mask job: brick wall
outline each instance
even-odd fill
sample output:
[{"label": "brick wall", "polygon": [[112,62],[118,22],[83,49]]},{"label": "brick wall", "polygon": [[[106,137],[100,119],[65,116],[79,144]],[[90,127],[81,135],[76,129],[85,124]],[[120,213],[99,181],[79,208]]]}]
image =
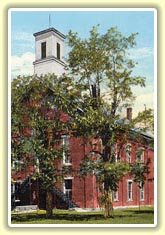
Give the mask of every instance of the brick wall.
[{"label": "brick wall", "polygon": [[[70,152],[72,161],[70,166],[73,170],[72,174],[65,177],[71,177],[72,181],[72,201],[82,208],[95,208],[99,207],[98,196],[98,189],[96,185],[96,180],[94,175],[89,175],[85,177],[79,177],[78,172],[80,164],[84,158],[84,154],[88,153],[93,147],[93,145],[84,145],[84,141],[80,138],[70,137]],[[141,205],[154,205],[154,154],[153,150],[149,148],[145,145],[141,145],[138,143],[131,141],[128,142],[131,144],[131,162],[133,163],[136,159],[136,150],[140,147],[144,147],[144,162],[150,157],[150,171],[148,175],[146,175],[146,181],[144,187],[144,199],[140,201]],[[132,176],[126,175],[119,184],[119,188],[117,193],[117,197],[113,204],[116,206],[139,206],[139,189],[134,181]],[[35,204],[37,201],[36,194],[37,196],[36,187],[36,182],[34,181],[31,186],[31,191],[27,191],[25,195],[21,195],[22,203],[30,203]],[[54,207],[59,208],[67,208],[64,202],[58,197],[54,195]],[[44,193],[40,191],[40,195],[39,200],[41,209],[45,207],[45,197]],[[120,161],[125,161],[126,157],[125,147],[124,145],[120,153]],[[128,197],[128,182],[132,182],[132,196],[131,201]],[[24,178],[25,172],[18,172],[15,176],[17,179]],[[63,184],[59,182],[57,186],[59,190],[63,191]],[[62,160],[55,166],[61,167]],[[93,140],[95,150],[97,147]],[[29,192],[31,195],[29,200]],[[34,169],[29,169],[30,172]]]}]

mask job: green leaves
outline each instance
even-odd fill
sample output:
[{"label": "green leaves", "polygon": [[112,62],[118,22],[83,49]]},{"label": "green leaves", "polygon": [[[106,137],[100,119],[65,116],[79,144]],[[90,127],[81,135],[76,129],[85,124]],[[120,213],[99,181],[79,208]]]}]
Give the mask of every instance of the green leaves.
[{"label": "green leaves", "polygon": [[145,106],[145,110],[138,113],[137,117],[133,120],[136,126],[137,124],[141,129],[145,131],[145,130],[149,130],[153,132],[154,132],[154,110],[149,108],[148,110]]},{"label": "green leaves", "polygon": [[117,190],[119,181],[121,180],[124,175],[128,173],[130,167],[128,163],[126,162],[104,162],[103,158],[101,155],[96,159],[91,160],[88,155],[80,166],[80,173],[79,171],[80,176],[87,175],[87,174],[94,175],[92,174],[96,175],[96,180],[99,182],[105,183],[104,187],[107,187],[112,190],[115,191]]},{"label": "green leaves", "polygon": [[53,74],[49,74],[45,76],[37,77],[19,77],[11,82],[11,122],[12,127],[11,132],[12,138],[12,162],[23,159],[26,156],[32,156],[29,165],[33,166],[37,157],[39,164],[39,168],[35,175],[41,179],[46,190],[49,190],[53,187],[56,180],[59,177],[56,173],[55,162],[63,157],[63,152],[59,146],[60,142],[59,135],[61,131],[69,132],[72,127],[72,122],[68,114],[72,116],[77,108],[77,102],[78,93],[73,84],[72,79],[64,75],[58,78]]},{"label": "green leaves", "polygon": [[[86,142],[92,138],[100,138],[102,142],[102,151],[98,152],[89,152],[80,166],[80,175],[95,174],[98,182],[104,183],[105,191],[116,191],[120,180],[129,170],[129,165],[125,162],[119,162],[120,149],[127,140],[130,128],[143,119],[144,114],[139,114],[136,120],[126,124],[117,114],[120,108],[128,106],[135,98],[132,90],[132,86],[145,86],[145,78],[140,76],[133,76],[132,72],[137,63],[128,57],[128,50],[136,45],[136,33],[126,37],[121,34],[117,28],[112,28],[102,35],[98,33],[99,25],[91,29],[88,39],[82,39],[78,37],[77,33],[69,32],[67,38],[67,42],[70,47],[70,51],[68,57],[68,64],[67,73],[58,78],[54,73],[39,77],[19,77],[11,82],[12,93],[11,108],[12,115],[11,120],[12,130],[12,161],[22,158],[24,153],[34,156],[34,161],[38,158],[38,172],[36,172],[36,177],[40,177],[46,190],[50,191],[56,181],[62,178],[62,175],[71,174],[71,167],[59,169],[55,167],[57,162],[63,157],[63,153],[66,149],[60,147],[60,135],[64,133],[82,137]],[[135,181],[143,180],[144,172],[146,172],[146,168],[135,164],[131,169],[131,173],[135,175]],[[145,113],[152,122],[151,112]],[[114,146],[120,145],[118,149]],[[107,92],[105,96],[102,95]]]},{"label": "green leaves", "polygon": [[[100,35],[98,31],[99,27],[98,25],[92,28],[88,39],[80,39],[77,34],[70,31],[68,35],[68,45],[70,46],[71,50],[68,57],[68,70],[70,73],[81,86],[81,92],[85,94],[82,100],[80,98],[79,107],[82,110],[74,116],[74,134],[78,136],[82,136],[86,141],[93,137],[99,136],[101,138],[103,146],[102,147],[103,150],[99,157],[97,152],[89,152],[80,166],[80,175],[95,174],[98,182],[104,183],[103,198],[105,195],[105,206],[108,201],[108,192],[116,191],[118,187],[119,182],[123,175],[128,173],[130,165],[126,162],[122,162],[118,161],[123,144],[125,143],[130,136],[130,129],[134,127],[134,123],[133,121],[125,123],[125,119],[121,120],[117,114],[121,109],[126,107],[134,101],[135,97],[132,90],[133,86],[145,87],[145,78],[141,76],[132,76],[133,69],[136,65],[136,61],[133,61],[128,54],[130,49],[136,45],[136,39],[137,33],[134,33],[126,37],[121,34],[116,27],[110,28],[105,34]],[[105,97],[102,96],[102,84],[105,88],[105,84],[108,86],[103,90],[107,92]],[[93,154],[93,158],[90,158],[91,154]],[[114,148],[117,144],[118,148]]]},{"label": "green leaves", "polygon": [[79,38],[77,33],[74,33],[70,31],[67,37],[68,41],[67,42],[71,49],[69,53],[68,60],[68,69],[70,73],[78,80],[80,84],[86,84],[86,91],[90,91],[89,92],[90,97],[100,97],[101,93],[100,87],[106,83],[108,84],[106,91],[110,94],[110,98],[108,102],[112,104],[113,108],[112,107],[114,115],[122,105],[128,102],[133,100],[135,98],[132,91],[132,86],[145,86],[145,78],[140,76],[132,76],[132,70],[136,64],[133,60],[129,58],[128,53],[129,49],[133,48],[136,44],[136,37],[138,33],[133,33],[127,37],[123,36],[119,30],[115,27],[110,28],[105,34],[101,35],[98,33],[99,24],[91,29],[90,34],[88,39],[83,39]]},{"label": "green leaves", "polygon": [[146,176],[149,172],[149,166],[150,160],[149,157],[145,163],[144,162],[140,162],[138,161],[131,165],[130,168],[130,175],[131,173],[134,177],[134,181],[137,183],[138,187],[142,187],[143,186],[145,182]]}]

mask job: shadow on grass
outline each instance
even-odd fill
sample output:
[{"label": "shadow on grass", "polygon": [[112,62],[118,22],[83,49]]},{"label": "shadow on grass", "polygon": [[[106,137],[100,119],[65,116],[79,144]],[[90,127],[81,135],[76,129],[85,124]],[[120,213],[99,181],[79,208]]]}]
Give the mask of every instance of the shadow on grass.
[{"label": "shadow on grass", "polygon": [[104,216],[103,212],[95,213],[96,212],[84,213],[65,211],[54,211],[54,213],[52,217],[51,218],[47,218],[45,213],[35,212],[37,213],[31,213],[13,214],[12,217],[12,223],[44,223],[42,224],[49,223],[73,223],[75,220],[75,223],[105,223],[152,223],[154,211],[153,209],[139,209],[141,210],[135,209],[129,209],[125,210],[115,210],[114,213],[114,217],[112,218],[104,218]]},{"label": "shadow on grass", "polygon": [[[49,219],[54,220],[58,220],[75,221],[83,221],[96,220],[100,220],[104,219],[104,218],[103,214],[83,214],[64,214],[60,213],[62,214],[52,214],[54,215],[50,218]],[[38,220],[44,220],[48,219],[45,214],[14,214],[16,215],[12,215],[12,221],[18,222],[22,222],[29,221],[27,222]]]},{"label": "shadow on grass", "polygon": [[129,220],[130,217],[131,219],[133,215],[132,213],[130,214],[124,215],[126,214],[115,214],[113,218],[105,218],[103,214],[66,214],[60,213],[62,214],[53,214],[53,216],[51,218],[47,218],[45,214],[18,214],[12,215],[12,221],[15,223],[21,223],[32,222],[36,221],[40,222],[48,220],[57,221],[64,220],[69,222],[70,221],[81,221],[81,223],[84,222],[84,223],[88,221],[99,223],[99,221],[106,221],[110,220],[112,221],[120,219],[124,219],[126,216]]},{"label": "shadow on grass", "polygon": [[139,209],[141,210],[136,210],[132,211],[134,210],[128,210],[122,212],[127,213],[141,214],[154,214],[154,210],[149,210]]}]

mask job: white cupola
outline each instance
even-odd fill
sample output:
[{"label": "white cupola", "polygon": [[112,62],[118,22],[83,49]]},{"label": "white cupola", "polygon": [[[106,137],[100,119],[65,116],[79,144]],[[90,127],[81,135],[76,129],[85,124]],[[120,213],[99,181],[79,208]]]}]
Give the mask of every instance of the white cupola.
[{"label": "white cupola", "polygon": [[64,45],[65,35],[64,35],[54,28],[50,28],[33,34],[35,38],[35,61],[33,62],[34,68],[34,74],[36,74],[39,76],[43,74],[44,75],[49,73],[53,73],[59,76],[63,74],[66,65],[64,61]]}]

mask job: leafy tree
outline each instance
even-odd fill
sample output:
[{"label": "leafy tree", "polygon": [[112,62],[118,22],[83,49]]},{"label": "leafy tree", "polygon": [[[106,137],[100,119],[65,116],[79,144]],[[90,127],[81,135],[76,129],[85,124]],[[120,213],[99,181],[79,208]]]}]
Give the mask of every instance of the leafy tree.
[{"label": "leafy tree", "polygon": [[[134,123],[129,121],[121,120],[118,115],[123,107],[125,108],[131,104],[135,98],[132,91],[132,86],[145,86],[145,78],[140,76],[133,76],[132,72],[136,64],[129,56],[129,49],[135,46],[137,33],[131,35],[127,37],[123,36],[118,30],[117,28],[110,28],[105,34],[100,35],[98,31],[98,26],[91,28],[89,39],[83,39],[79,38],[77,33],[70,31],[67,38],[68,40],[68,44],[71,48],[68,58],[68,71],[75,79],[84,91],[84,98],[81,103],[82,110],[81,115],[76,116],[75,121],[77,126],[77,130],[86,140],[90,135],[95,138],[100,137],[102,141],[103,149],[99,154],[99,161],[91,161],[90,154],[85,159],[81,166],[81,174],[85,174],[94,172],[98,180],[104,183],[104,188],[103,193],[104,197],[105,213],[105,217],[113,216],[112,192],[117,190],[119,181],[128,169],[128,165],[124,162],[120,162],[116,161],[116,156],[120,157],[120,151],[124,143],[129,138],[129,131]],[[113,147],[117,144],[121,144],[117,150]],[[105,86],[106,88],[106,96],[105,93]]]},{"label": "leafy tree", "polygon": [[33,175],[34,178],[39,178],[42,183],[42,187],[46,192],[46,209],[48,218],[52,215],[52,190],[55,184],[62,175],[55,167],[55,162],[62,158],[62,153],[63,149],[60,147],[60,137],[61,133],[69,133],[71,126],[71,119],[67,116],[62,115],[65,113],[71,113],[73,105],[73,99],[74,93],[70,87],[72,85],[72,81],[65,76],[58,78],[53,74],[38,78],[36,77],[19,77],[11,82],[11,124],[12,146],[12,162],[16,162],[17,160],[21,160],[25,162],[29,162],[29,165],[33,166],[35,165],[37,170]]},{"label": "leafy tree", "polygon": [[[61,176],[55,167],[54,162],[62,157],[62,149],[58,147],[60,142],[59,137],[61,132],[69,133],[71,130],[74,135],[80,136],[84,139],[85,143],[89,142],[92,138],[100,138],[102,147],[99,151],[92,150],[86,156],[80,167],[80,175],[95,173],[97,181],[103,185],[102,190],[102,201],[105,207],[105,217],[113,216],[112,192],[117,190],[119,182],[123,175],[128,172],[129,165],[125,162],[119,162],[120,152],[124,143],[128,140],[130,128],[134,125],[133,121],[129,122],[124,119],[122,121],[119,116],[121,109],[127,107],[135,98],[132,92],[132,86],[145,86],[145,78],[138,76],[132,76],[132,71],[136,63],[130,59],[128,53],[129,49],[136,45],[135,39],[137,34],[132,34],[128,37],[124,37],[116,28],[111,28],[103,35],[98,34],[98,25],[91,30],[89,39],[80,39],[77,34],[70,31],[67,36],[68,44],[71,48],[68,58],[68,73],[58,78],[54,75],[49,75],[39,78],[35,77],[19,78],[12,81],[12,134],[15,138],[12,142],[12,156],[13,160],[20,158],[26,154],[34,156],[32,162],[39,166],[35,176],[42,180],[43,186],[47,192],[47,216],[51,216],[52,212],[52,198],[51,191],[54,186]],[[68,114],[68,118],[64,120],[61,117],[63,112]],[[93,158],[93,152],[97,159]],[[118,148],[114,147],[118,144]]]}]

